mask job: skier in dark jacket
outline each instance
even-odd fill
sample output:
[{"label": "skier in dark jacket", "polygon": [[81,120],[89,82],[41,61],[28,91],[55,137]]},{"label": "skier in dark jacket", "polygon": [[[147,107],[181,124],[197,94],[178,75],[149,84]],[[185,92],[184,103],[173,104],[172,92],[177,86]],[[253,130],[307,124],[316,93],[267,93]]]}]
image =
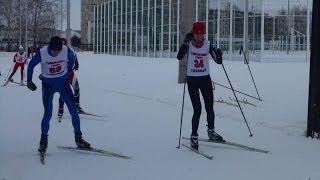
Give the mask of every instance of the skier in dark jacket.
[{"label": "skier in dark jacket", "polygon": [[201,105],[199,89],[204,99],[205,107],[207,114],[207,119],[208,127],[207,131],[209,139],[213,141],[223,141],[223,138],[219,134],[215,132],[215,128],[214,124],[215,116],[213,108],[213,91],[210,74],[209,63],[210,55],[217,64],[222,64],[222,53],[220,49],[216,49],[209,41],[204,38],[205,30],[205,24],[202,22],[194,22],[193,25],[192,32],[187,34],[184,42],[181,46],[178,52],[177,57],[178,60],[182,60],[186,55],[187,59],[187,75],[186,79],[188,86],[188,90],[191,100],[194,111],[192,119],[192,131],[190,140],[191,148],[198,149],[198,131],[199,121],[201,114]]},{"label": "skier in dark jacket", "polygon": [[[74,71],[77,71],[79,68],[79,63],[75,52],[72,48],[73,53],[74,51],[75,59],[75,64],[73,68],[73,71],[69,73],[67,80],[68,84],[72,87],[74,94],[74,98],[78,113],[83,113],[83,111],[80,105],[80,90],[79,83]],[[58,116],[60,121],[64,111],[64,102],[60,95],[59,101]],[[67,41],[65,38],[61,38],[63,45],[67,46]],[[70,46],[69,48],[71,49]]]}]

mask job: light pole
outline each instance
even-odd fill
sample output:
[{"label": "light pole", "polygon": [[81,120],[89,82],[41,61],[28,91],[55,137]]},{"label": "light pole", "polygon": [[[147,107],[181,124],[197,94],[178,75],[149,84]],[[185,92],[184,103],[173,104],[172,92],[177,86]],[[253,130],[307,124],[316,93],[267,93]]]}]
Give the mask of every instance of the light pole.
[{"label": "light pole", "polygon": [[21,5],[21,0],[19,0],[19,46],[23,45],[22,44],[22,20]]},{"label": "light pole", "polygon": [[63,0],[61,0],[61,5],[60,6],[61,10],[60,8],[61,13],[60,22],[61,28],[60,26],[61,30],[61,34],[63,31]]},{"label": "light pole", "polygon": [[25,0],[25,48],[27,51],[28,43],[28,0]]},{"label": "light pole", "polygon": [[67,26],[66,37],[69,44],[71,41],[71,36],[70,21],[70,0],[67,0]]}]

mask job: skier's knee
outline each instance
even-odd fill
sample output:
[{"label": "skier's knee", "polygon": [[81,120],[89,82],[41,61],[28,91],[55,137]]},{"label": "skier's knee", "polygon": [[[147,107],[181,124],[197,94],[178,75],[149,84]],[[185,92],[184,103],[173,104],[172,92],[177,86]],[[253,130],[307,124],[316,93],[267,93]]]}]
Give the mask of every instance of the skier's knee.
[{"label": "skier's knee", "polygon": [[200,118],[201,114],[201,107],[199,108],[195,108],[194,111],[194,115],[192,115],[196,118]]}]

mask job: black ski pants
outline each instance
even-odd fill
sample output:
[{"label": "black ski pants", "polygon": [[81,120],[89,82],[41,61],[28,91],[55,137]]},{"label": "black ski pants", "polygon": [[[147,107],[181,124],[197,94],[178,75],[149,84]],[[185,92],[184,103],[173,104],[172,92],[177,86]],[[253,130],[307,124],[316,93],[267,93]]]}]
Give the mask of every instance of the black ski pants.
[{"label": "black ski pants", "polygon": [[199,118],[200,120],[201,112],[201,107],[200,94],[199,90],[200,90],[204,100],[205,108],[207,113],[207,117],[208,129],[214,129],[214,122],[215,116],[213,108],[213,103],[214,101],[212,84],[210,75],[206,76],[202,76],[198,77],[192,76],[187,76],[188,89],[190,97],[194,111],[192,119],[192,136],[198,136]]}]

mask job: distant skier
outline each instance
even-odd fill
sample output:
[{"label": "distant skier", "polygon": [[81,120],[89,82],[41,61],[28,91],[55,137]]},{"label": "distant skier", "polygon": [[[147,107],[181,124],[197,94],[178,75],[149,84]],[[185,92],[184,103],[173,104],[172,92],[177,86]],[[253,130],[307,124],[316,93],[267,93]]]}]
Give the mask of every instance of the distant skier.
[{"label": "distant skier", "polygon": [[19,50],[14,56],[13,61],[15,64],[12,72],[8,78],[3,86],[6,86],[12,79],[12,78],[16,72],[19,67],[20,67],[21,73],[21,79],[20,83],[23,84],[24,76],[24,65],[27,64],[28,58],[27,52],[25,52],[23,47],[21,46],[20,45]]},{"label": "distant skier", "polygon": [[[83,111],[80,105],[80,90],[78,81],[74,72],[75,70],[76,72],[79,68],[79,64],[75,51],[73,50],[75,57],[75,64],[73,68],[74,71],[71,71],[68,76],[67,81],[69,84],[73,89],[74,94],[74,98],[76,105],[78,113],[82,113]],[[58,116],[60,119],[63,115],[64,109],[64,102],[60,95],[59,102]],[[63,45],[67,46],[67,41],[65,38],[61,38]],[[70,46],[69,48],[71,49]]]},{"label": "distant skier", "polygon": [[36,86],[32,81],[33,71],[35,66],[41,62],[41,74],[40,78],[42,81],[42,97],[44,109],[44,114],[41,125],[41,130],[42,132],[38,151],[41,153],[45,153],[47,148],[48,140],[49,123],[52,116],[52,110],[53,106],[52,103],[53,97],[55,92],[59,92],[60,96],[61,96],[68,107],[70,113],[72,118],[72,124],[74,129],[75,137],[75,141],[76,145],[80,148],[91,148],[89,143],[83,140],[81,131],[80,126],[80,121],[79,117],[74,100],[72,92],[69,85],[67,81],[68,74],[72,72],[75,60],[75,56],[72,50],[66,46],[63,45],[60,37],[56,36],[51,38],[49,45],[42,48],[33,56],[29,64],[27,74],[27,86],[30,90],[34,91],[38,88]]},{"label": "distant skier", "polygon": [[215,49],[209,40],[205,40],[204,36],[205,32],[205,24],[202,22],[194,22],[193,24],[192,33],[187,34],[184,42],[181,46],[178,52],[177,57],[178,60],[182,60],[187,54],[187,75],[186,80],[188,85],[188,89],[194,111],[192,119],[192,131],[190,140],[191,148],[198,149],[198,131],[199,121],[201,114],[201,102],[200,100],[199,89],[204,99],[205,107],[207,114],[207,119],[208,127],[207,131],[209,139],[215,141],[222,141],[223,139],[219,134],[215,132],[215,128],[214,124],[215,116],[213,108],[214,97],[213,96],[213,91],[210,74],[209,63],[209,53],[217,64],[222,64],[222,53],[220,49]]}]

